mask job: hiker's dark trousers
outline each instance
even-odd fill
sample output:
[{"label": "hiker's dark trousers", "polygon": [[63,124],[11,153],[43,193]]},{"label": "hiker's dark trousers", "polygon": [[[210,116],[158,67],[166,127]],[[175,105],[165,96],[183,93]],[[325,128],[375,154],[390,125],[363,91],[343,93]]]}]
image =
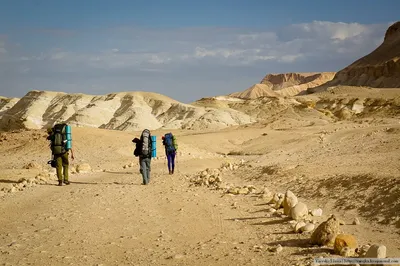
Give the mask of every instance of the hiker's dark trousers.
[{"label": "hiker's dark trousers", "polygon": [[146,185],[150,182],[150,178],[151,164],[151,158],[139,158],[140,168],[140,173],[142,174],[143,180],[143,184]]},{"label": "hiker's dark trousers", "polygon": [[175,159],[176,153],[174,152],[169,152],[171,153],[167,153],[168,166],[168,170],[171,171],[173,171],[175,167]]}]

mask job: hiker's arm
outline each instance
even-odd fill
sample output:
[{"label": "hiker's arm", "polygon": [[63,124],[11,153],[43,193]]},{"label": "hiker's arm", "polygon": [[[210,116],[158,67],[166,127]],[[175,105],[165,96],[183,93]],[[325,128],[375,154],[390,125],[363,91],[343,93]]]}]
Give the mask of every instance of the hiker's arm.
[{"label": "hiker's arm", "polygon": [[71,156],[72,160],[76,159],[74,158],[74,154],[72,148],[70,151],[71,151]]}]

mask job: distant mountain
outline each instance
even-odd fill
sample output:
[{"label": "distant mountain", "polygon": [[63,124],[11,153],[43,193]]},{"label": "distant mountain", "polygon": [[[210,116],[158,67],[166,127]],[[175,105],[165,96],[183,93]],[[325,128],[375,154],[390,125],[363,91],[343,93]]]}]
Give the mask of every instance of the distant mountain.
[{"label": "distant mountain", "polygon": [[[243,113],[230,109],[222,110],[195,106],[181,103],[161,94],[142,92],[124,92],[98,96],[79,94],[72,94],[44,91],[31,91],[18,101],[1,98],[0,130],[27,129],[37,129],[49,127],[58,122],[66,122],[74,126],[83,127],[91,127],[121,130],[140,130],[145,128],[152,129],[166,128],[173,129],[216,129],[234,125],[240,125],[254,122],[253,118]],[[6,108],[7,103],[10,108]]]},{"label": "distant mountain", "polygon": [[298,94],[308,89],[308,88],[318,86],[325,83],[333,78],[335,74],[334,72],[323,72],[321,73],[296,73],[274,74],[269,74],[265,76],[262,80],[260,84],[255,84],[249,88],[244,91],[235,93],[229,94],[229,96],[244,99],[253,99],[266,96],[272,97],[287,96],[293,96]]},{"label": "distant mountain", "polygon": [[362,86],[378,88],[400,88],[400,21],[390,26],[386,32],[383,43],[377,48],[369,54],[356,61],[350,65],[339,71],[331,81],[314,88],[310,88],[307,92],[312,92],[323,91],[330,87],[339,85],[356,86]]}]

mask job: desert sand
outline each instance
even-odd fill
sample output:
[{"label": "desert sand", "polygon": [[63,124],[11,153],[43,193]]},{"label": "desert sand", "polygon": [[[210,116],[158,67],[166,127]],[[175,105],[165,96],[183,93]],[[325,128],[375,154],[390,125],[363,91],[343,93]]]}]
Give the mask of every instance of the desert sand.
[{"label": "desert sand", "polygon": [[[307,95],[239,98],[231,95],[204,98],[190,104],[180,103],[163,95],[140,92],[125,92],[99,96],[38,91],[30,92],[19,101],[0,98],[0,212],[0,264],[5,265],[278,265],[314,265],[313,258],[361,257],[371,245],[377,244],[386,246],[385,257],[400,258],[400,90],[396,88],[376,88],[336,84]],[[71,161],[70,176],[71,185],[58,188],[54,169],[49,166],[50,154],[45,128],[62,119],[72,125],[75,160]],[[157,157],[153,158],[150,184],[143,187],[137,159],[133,155],[132,139],[138,136],[144,127],[150,128],[157,137]],[[335,254],[334,246],[312,244],[313,235],[332,214],[337,218],[337,233],[349,234],[357,241],[348,244],[348,253]],[[169,176],[160,137],[168,132],[175,134],[179,143],[176,173]],[[296,204],[290,205],[294,201],[289,191],[296,196]],[[307,208],[295,213],[305,203]]]}]

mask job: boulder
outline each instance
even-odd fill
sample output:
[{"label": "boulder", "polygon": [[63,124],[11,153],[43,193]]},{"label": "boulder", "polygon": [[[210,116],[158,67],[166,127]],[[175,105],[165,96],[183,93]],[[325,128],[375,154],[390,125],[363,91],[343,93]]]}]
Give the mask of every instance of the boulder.
[{"label": "boulder", "polygon": [[355,251],[356,250],[358,246],[356,238],[352,235],[348,234],[340,234],[336,236],[334,244],[334,253],[340,255],[341,253],[343,248],[347,247],[354,250]]},{"label": "boulder", "polygon": [[382,245],[374,244],[369,248],[364,257],[367,258],[386,258],[386,250],[387,252],[386,246]]},{"label": "boulder", "polygon": [[335,239],[339,232],[340,227],[339,222],[339,221],[333,214],[328,220],[322,223],[316,228],[311,236],[310,243],[314,245],[325,246],[332,246],[334,243]]},{"label": "boulder", "polygon": [[283,203],[284,210],[284,214],[289,215],[292,208],[298,203],[298,199],[297,198],[294,194],[294,193],[289,190],[286,191]]},{"label": "boulder", "polygon": [[291,218],[295,220],[299,220],[305,218],[308,214],[308,210],[307,205],[301,202],[299,202],[291,209],[290,214]]}]

